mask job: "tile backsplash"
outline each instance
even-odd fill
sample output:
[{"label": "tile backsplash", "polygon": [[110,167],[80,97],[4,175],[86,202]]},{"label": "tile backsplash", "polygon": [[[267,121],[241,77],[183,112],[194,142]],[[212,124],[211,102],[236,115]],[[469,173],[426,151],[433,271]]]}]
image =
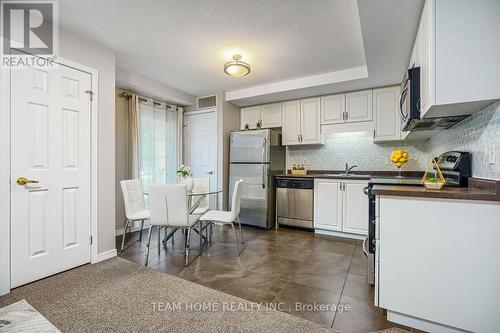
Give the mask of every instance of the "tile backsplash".
[{"label": "tile backsplash", "polygon": [[[438,154],[443,151],[452,150],[469,151],[472,155],[472,169],[474,177],[490,179],[500,180],[500,103],[499,101],[466,119],[452,128],[443,132],[429,140],[427,149],[433,154]],[[491,147],[495,148],[496,155],[495,160],[495,164],[490,164],[488,154]]]},{"label": "tile backsplash", "polygon": [[[423,171],[432,156],[437,156],[443,152],[450,150],[460,150],[472,152],[473,167],[473,177],[484,178],[500,180],[500,102],[497,102],[466,119],[452,128],[441,133],[425,142],[409,142],[373,143],[372,132],[332,134],[327,137],[324,146],[312,147],[287,147],[287,164],[289,168],[294,164],[305,163],[308,169],[321,170],[343,170],[346,162],[350,165],[357,164],[359,170],[372,170],[377,171],[396,170],[395,166],[389,161],[389,156],[394,149],[403,149],[409,152],[410,158],[409,162],[404,166],[402,170],[412,170]],[[496,164],[488,164],[488,151],[492,145],[496,147]]]},{"label": "tile backsplash", "polygon": [[287,152],[287,163],[289,168],[294,164],[305,163],[307,169],[322,170],[343,170],[346,162],[350,165],[358,165],[358,170],[389,171],[397,170],[393,163],[389,159],[391,152],[395,149],[403,149],[409,152],[410,159],[403,168],[403,170],[423,170],[427,162],[427,157],[425,147],[425,143],[413,143],[405,142],[374,144],[373,139],[372,132],[357,132],[353,133],[330,134],[327,138],[324,146],[312,147],[288,147]]}]

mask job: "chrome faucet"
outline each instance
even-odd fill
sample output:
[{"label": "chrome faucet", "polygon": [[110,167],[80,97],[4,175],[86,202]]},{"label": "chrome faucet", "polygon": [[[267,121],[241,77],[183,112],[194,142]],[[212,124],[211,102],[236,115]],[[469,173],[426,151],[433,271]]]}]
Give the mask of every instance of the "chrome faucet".
[{"label": "chrome faucet", "polygon": [[349,167],[348,163],[345,163],[345,172],[344,172],[346,175],[351,174],[352,169],[356,168],[359,166],[355,165]]}]

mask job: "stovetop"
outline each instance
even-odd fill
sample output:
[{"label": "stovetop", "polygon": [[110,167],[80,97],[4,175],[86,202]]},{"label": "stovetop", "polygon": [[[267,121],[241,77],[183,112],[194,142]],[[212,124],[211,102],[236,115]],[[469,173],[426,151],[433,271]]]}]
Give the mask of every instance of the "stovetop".
[{"label": "stovetop", "polygon": [[384,177],[380,176],[380,177],[375,176],[370,179],[369,184],[370,185],[422,185],[422,183],[421,178],[413,177]]}]

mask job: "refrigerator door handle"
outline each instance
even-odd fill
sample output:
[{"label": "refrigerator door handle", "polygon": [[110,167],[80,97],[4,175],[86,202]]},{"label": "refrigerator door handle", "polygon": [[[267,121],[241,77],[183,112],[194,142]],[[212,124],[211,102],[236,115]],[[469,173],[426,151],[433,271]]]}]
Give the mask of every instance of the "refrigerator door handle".
[{"label": "refrigerator door handle", "polygon": [[262,156],[262,163],[266,163],[267,151],[267,139],[265,138],[263,138]]}]

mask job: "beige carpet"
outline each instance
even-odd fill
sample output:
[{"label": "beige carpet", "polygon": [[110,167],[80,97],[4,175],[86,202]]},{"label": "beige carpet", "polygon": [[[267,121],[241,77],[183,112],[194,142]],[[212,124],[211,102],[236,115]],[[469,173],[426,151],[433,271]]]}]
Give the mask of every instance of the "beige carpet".
[{"label": "beige carpet", "polygon": [[[281,312],[267,309],[247,301],[164,273],[154,271],[120,258],[114,258],[95,265],[86,265],[33,283],[14,290],[8,295],[0,297],[0,307],[25,299],[38,311],[63,332],[245,332],[333,332],[332,330],[315,323]],[[179,305],[182,310],[175,309],[173,305]],[[205,304],[205,312],[199,306]]]}]

